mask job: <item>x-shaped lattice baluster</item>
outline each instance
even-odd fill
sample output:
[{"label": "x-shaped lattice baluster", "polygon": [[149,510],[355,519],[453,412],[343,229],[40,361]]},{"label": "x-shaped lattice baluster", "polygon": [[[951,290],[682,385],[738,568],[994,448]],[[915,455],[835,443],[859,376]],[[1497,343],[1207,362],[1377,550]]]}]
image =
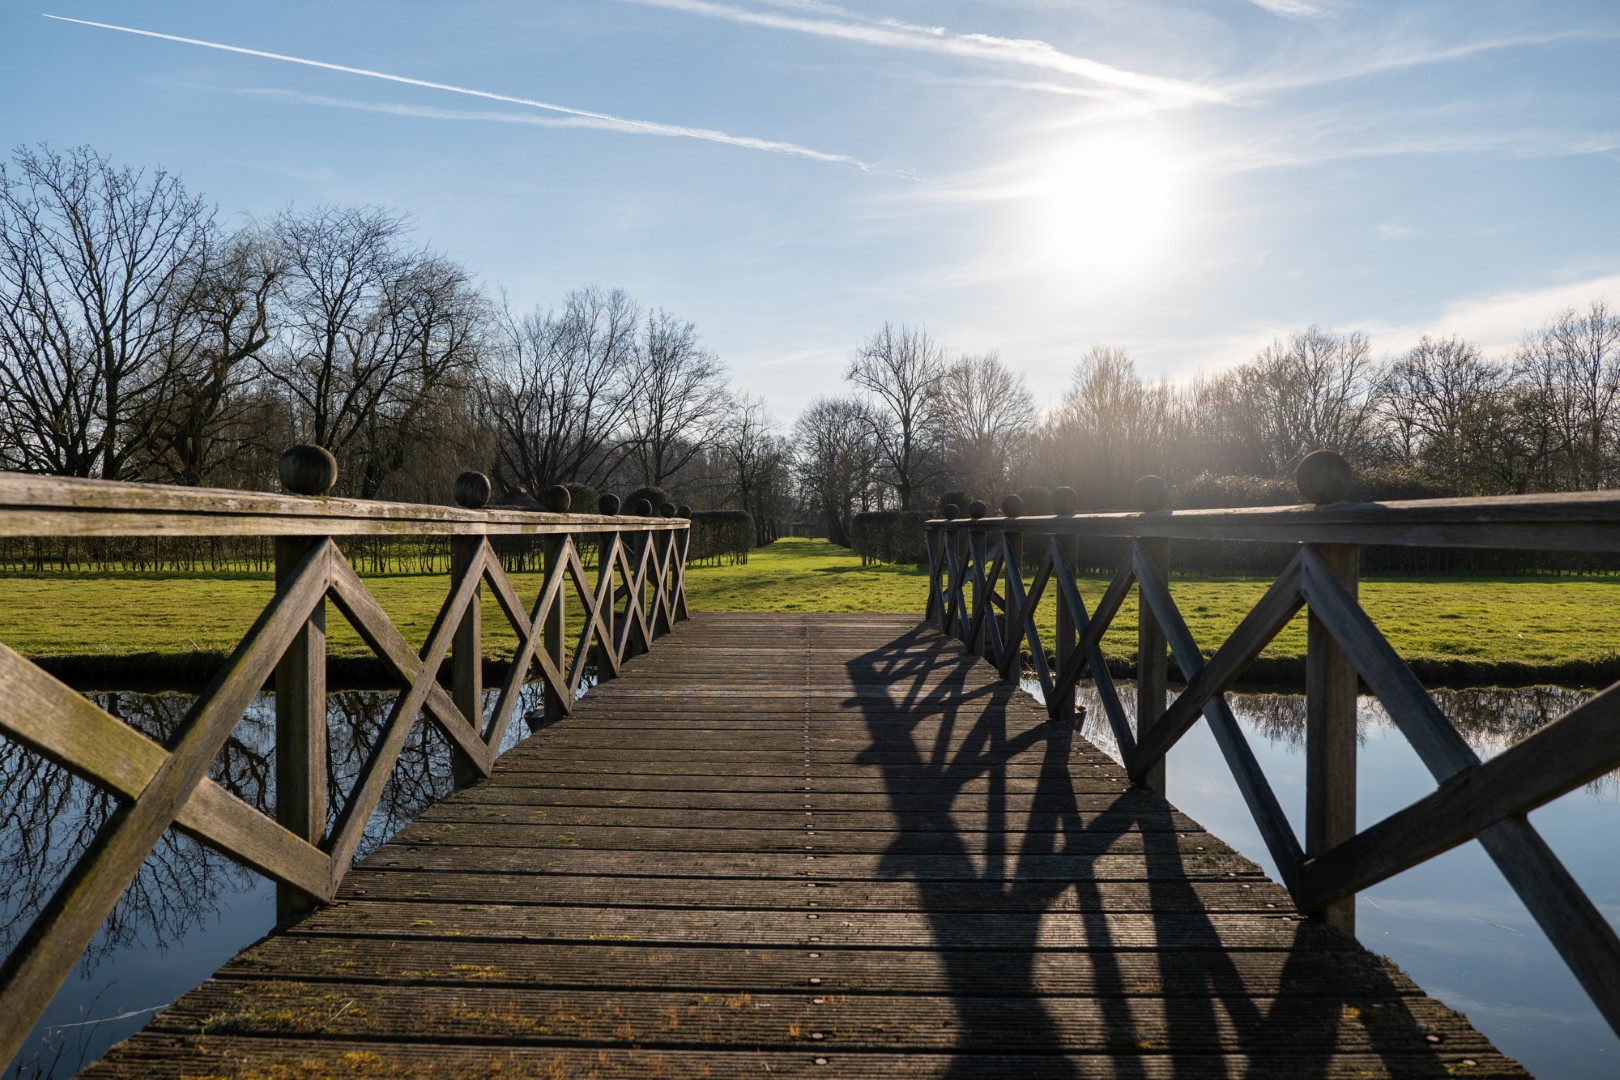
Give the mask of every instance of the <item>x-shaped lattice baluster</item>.
[{"label": "x-shaped lattice baluster", "polygon": [[1306,548],[1302,553],[1302,591],[1316,614],[1440,784],[1439,791],[1314,858],[1301,872],[1300,902],[1315,907],[1374,883],[1477,835],[1478,839],[1608,1020],[1620,1032],[1620,938],[1526,818],[1527,812],[1620,764],[1620,682],[1483,764],[1366,614],[1315,553]]},{"label": "x-shaped lattice baluster", "polygon": [[[327,593],[334,549],[327,543],[313,546],[298,562],[232,655],[182,720],[173,748],[157,762],[137,794],[110,816],[0,969],[0,985],[6,986],[6,1007],[16,1016],[37,1017],[88,945],[160,837],[196,800],[209,768],[251,700],[269,678],[278,661]],[[6,650],[14,665],[27,664]]]},{"label": "x-shaped lattice baluster", "polygon": [[1136,741],[1099,645],[1135,578],[1128,561],[1106,591],[1094,616],[1089,616],[1075,581],[1075,574],[1057,538],[1053,537],[1048,546],[1048,555],[1058,589],[1057,603],[1067,608],[1078,639],[1070,657],[1060,664],[1053,678],[1053,692],[1048,699],[1048,709],[1054,717],[1062,696],[1073,694],[1079,678],[1088,668],[1122,757],[1128,760]]}]

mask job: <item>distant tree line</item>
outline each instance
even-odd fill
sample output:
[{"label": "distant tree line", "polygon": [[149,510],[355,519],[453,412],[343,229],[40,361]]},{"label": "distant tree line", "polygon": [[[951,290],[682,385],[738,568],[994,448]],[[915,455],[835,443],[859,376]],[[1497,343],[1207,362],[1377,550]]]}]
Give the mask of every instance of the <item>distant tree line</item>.
[{"label": "distant tree line", "polygon": [[228,228],[211,205],[168,172],[120,167],[86,146],[62,152],[23,146],[0,166],[0,468],[70,476],[268,490],[276,486],[275,463],[284,447],[302,441],[327,447],[341,461],[339,495],[445,503],[458,472],[472,467],[491,473],[499,497],[519,506],[556,483],[595,493],[656,484],[682,504],[747,513],[756,543],[776,536],[792,497],[788,449],[761,402],[730,387],[726,369],[688,319],[639,303],[621,290],[587,285],[556,305],[525,307],[484,288],[464,265],[414,240],[406,216],[376,207],[287,208],[266,220]]},{"label": "distant tree line", "polygon": [[[612,288],[584,285],[551,304],[524,305],[486,287],[450,256],[414,242],[407,217],[378,207],[289,207],[263,220],[227,228],[214,208],[165,171],[118,167],[91,149],[18,148],[0,168],[0,468],[73,476],[271,490],[278,453],[296,441],[328,447],[342,463],[339,495],[448,502],[455,474],[470,467],[491,473],[499,503],[534,507],[546,487],[568,484],[580,509],[594,505],[597,493],[654,485],[679,504],[746,515],[755,546],[789,531],[811,531],[848,546],[859,530],[888,557],[908,546],[900,523],[937,510],[947,492],[959,505],[1022,491],[1033,508],[1051,487],[1074,486],[1084,510],[1125,509],[1136,478],[1163,475],[1181,507],[1294,501],[1288,474],[1303,454],[1322,447],[1342,451],[1359,470],[1363,498],[1603,489],[1620,481],[1620,315],[1601,300],[1555,314],[1506,355],[1490,357],[1464,337],[1424,338],[1397,354],[1376,359],[1366,335],[1311,327],[1275,340],[1242,365],[1180,383],[1145,379],[1125,350],[1095,345],[1078,358],[1062,391],[1037,403],[1020,374],[993,352],[959,355],[918,326],[885,323],[851,354],[844,393],[814,400],[784,429],[759,398],[738,389],[692,322]],[[705,533],[742,545],[750,536],[730,516]],[[221,558],[213,549],[129,555],[159,561]],[[0,552],[7,562],[43,561],[40,549]],[[859,513],[902,513],[855,528]]]},{"label": "distant tree line", "polygon": [[1620,482],[1620,312],[1601,300],[1555,314],[1506,355],[1492,358],[1463,337],[1423,338],[1400,354],[1376,360],[1367,336],[1312,327],[1272,341],[1246,363],[1182,383],[1146,380],[1124,349],[1093,346],[1075,363],[1063,396],[1042,412],[1024,382],[994,354],[954,356],[923,329],[886,325],[854,355],[847,372],[851,394],[815,401],[795,428],[796,474],[804,504],[815,509],[828,537],[849,545],[856,522],[874,558],[918,545],[899,536],[906,518],[888,512],[934,513],[947,500],[965,508],[977,498],[995,512],[1005,494],[1019,492],[1033,511],[1060,484],[1075,488],[1083,511],[1131,509],[1131,487],[1145,474],[1169,480],[1177,507],[1207,507],[1291,503],[1299,499],[1288,476],[1303,455],[1321,447],[1342,452],[1359,471],[1357,498],[1377,499],[1483,495],[1609,488]]}]

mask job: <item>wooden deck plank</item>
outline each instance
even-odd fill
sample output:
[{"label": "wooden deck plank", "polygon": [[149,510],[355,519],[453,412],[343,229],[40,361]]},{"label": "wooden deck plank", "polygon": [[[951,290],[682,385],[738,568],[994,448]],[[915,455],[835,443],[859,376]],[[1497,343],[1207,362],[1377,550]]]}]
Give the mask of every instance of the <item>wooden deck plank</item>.
[{"label": "wooden deck plank", "polygon": [[90,1070],[94,1076],[538,1075],[543,1076],[1101,1077],[1525,1075],[1465,1022],[1350,939],[1302,919],[1257,868],[1162,799],[1130,786],[1120,768],[941,636],[894,616],[700,615],[581,700],[574,714],[508,752],[489,778],[430,809],[350,873],[337,902],[246,951]]}]

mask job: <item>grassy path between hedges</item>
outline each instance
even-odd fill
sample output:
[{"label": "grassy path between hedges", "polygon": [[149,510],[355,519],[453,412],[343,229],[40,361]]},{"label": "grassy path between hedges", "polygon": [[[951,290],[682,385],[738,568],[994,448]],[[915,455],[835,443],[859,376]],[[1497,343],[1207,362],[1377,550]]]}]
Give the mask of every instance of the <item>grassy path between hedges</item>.
[{"label": "grassy path between hedges", "polygon": [[[1363,604],[1403,657],[1421,668],[1444,667],[1458,677],[1506,668],[1544,669],[1567,678],[1570,665],[1613,666],[1620,656],[1620,578],[1497,578],[1373,578],[1362,583]],[[210,576],[133,572],[116,574],[10,574],[0,590],[0,640],[31,658],[158,656],[229,653],[269,598],[272,584],[266,575]],[[688,570],[689,603],[695,611],[870,611],[923,613],[927,574],[913,567],[861,566],[858,558],[821,540],[785,539],[752,554],[746,566],[695,566]],[[1233,628],[1270,582],[1252,578],[1210,578],[1174,577],[1172,590],[1194,635],[1208,654]],[[402,575],[371,576],[367,583],[410,641],[424,641],[444,595],[444,576]],[[1134,599],[1104,642],[1110,659],[1127,660],[1135,653]],[[328,611],[333,656],[365,657],[365,646],[335,611]],[[1264,657],[1288,662],[1304,656],[1304,619],[1300,616],[1273,644]],[[491,602],[486,605],[486,648],[493,657],[510,648],[512,638]],[[513,575],[519,591],[529,598],[539,589],[539,574]],[[1087,602],[1094,602],[1106,584],[1100,577],[1080,583]],[[1048,601],[1043,622],[1051,625]]]}]

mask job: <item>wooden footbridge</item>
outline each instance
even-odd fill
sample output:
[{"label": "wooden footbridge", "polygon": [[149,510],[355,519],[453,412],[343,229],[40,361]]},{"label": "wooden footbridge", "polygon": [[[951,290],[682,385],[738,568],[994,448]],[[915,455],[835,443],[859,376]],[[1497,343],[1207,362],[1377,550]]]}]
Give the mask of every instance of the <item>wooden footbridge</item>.
[{"label": "wooden footbridge", "polygon": [[[932,524],[928,616],[688,614],[682,585],[687,522],[674,516],[486,511],[469,480],[460,510],[0,477],[0,530],[112,535],[158,531],[279,534],[277,595],[168,747],[153,744],[0,646],[0,729],[125,801],[1,969],[9,1057],[163,829],[178,828],[278,881],[283,924],[92,1067],[94,1076],[480,1076],[1401,1077],[1525,1075],[1470,1026],[1351,938],[1353,890],[1478,835],[1612,1022],[1620,970],[1613,932],[1523,819],[1528,810],[1620,763],[1620,723],[1610,690],[1481,765],[1356,606],[1352,542],[1463,543],[1488,531],[1498,544],[1615,549],[1620,501],[1604,496],[1190,513],[976,517]],[[1309,815],[1303,844],[1282,817],[1221,691],[1302,606],[1311,617]],[[1175,613],[1164,568],[1166,540],[1214,533],[1298,544],[1277,583],[1224,644],[1202,654]],[[353,791],[331,792],[323,738],[325,603],[354,624],[402,686],[394,711]],[[1277,885],[1159,795],[1163,752],[1200,716],[1209,723],[1286,879]],[[448,601],[426,643],[410,649],[332,539],[381,532],[449,535],[456,554]],[[1353,711],[1358,673],[1436,770],[1438,788],[1377,826],[1355,829]],[[450,739],[460,788],[351,869],[357,839],[410,729],[421,717]],[[237,801],[208,779],[209,765],[254,691],[273,677],[279,722],[275,820]],[[1097,660],[1097,641],[1133,586],[1141,599],[1135,723]],[[1112,585],[1089,611],[1075,587],[1073,548],[1091,536],[1127,537],[1130,554]],[[490,596],[520,642],[494,709],[483,709],[480,595]],[[1078,737],[1071,722],[1075,680],[1090,669],[1123,752],[1123,767]],[[548,567],[538,597],[526,604],[502,570],[489,536],[539,535]],[[531,667],[546,683],[551,724],[497,760],[495,753]],[[1023,644],[1046,694],[1045,708],[1016,690]],[[1168,650],[1188,684],[1172,704],[1165,691]],[[604,681],[574,699],[591,654]]]}]

